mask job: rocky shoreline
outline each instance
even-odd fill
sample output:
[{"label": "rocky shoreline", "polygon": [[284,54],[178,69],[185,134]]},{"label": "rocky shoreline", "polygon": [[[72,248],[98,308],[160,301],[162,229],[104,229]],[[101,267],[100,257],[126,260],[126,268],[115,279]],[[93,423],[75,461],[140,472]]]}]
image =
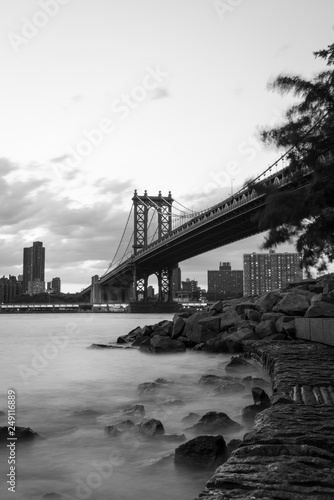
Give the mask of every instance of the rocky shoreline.
[{"label": "rocky shoreline", "polygon": [[[257,359],[269,373],[272,381],[273,395],[269,398],[261,388],[253,389],[254,404],[243,409],[243,420],[256,420],[253,430],[245,435],[242,442],[237,442],[228,454],[216,435],[210,446],[213,451],[212,464],[216,458],[217,446],[223,461],[209,481],[205,489],[199,496],[199,500],[214,500],[266,498],[301,500],[306,498],[327,500],[334,498],[334,350],[330,346],[295,340],[295,317],[313,318],[334,317],[334,274],[316,279],[288,285],[285,289],[266,293],[260,296],[218,302],[205,311],[175,314],[173,321],[163,321],[157,324],[135,329],[126,336],[119,337],[118,344],[129,344],[148,353],[184,352],[188,348],[210,352],[241,353],[231,360]],[[176,463],[180,448],[190,444],[185,461],[190,455],[193,465],[204,450],[196,447],[192,439],[175,450]],[[226,381],[218,386],[222,390],[228,385]]]}]

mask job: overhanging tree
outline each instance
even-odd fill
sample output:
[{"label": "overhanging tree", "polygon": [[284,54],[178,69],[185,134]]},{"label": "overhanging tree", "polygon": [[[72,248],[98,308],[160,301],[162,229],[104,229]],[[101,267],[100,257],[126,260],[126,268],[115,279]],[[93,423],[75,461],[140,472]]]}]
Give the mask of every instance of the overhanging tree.
[{"label": "overhanging tree", "polygon": [[[334,109],[334,43],[325,49],[314,53],[315,56],[324,60],[328,69],[318,74],[310,81],[297,76],[280,75],[270,84],[270,88],[283,94],[292,93],[298,100],[286,113],[283,126],[262,130],[261,138],[265,143],[290,150],[288,156],[293,189],[281,193],[278,189],[268,188],[266,192],[267,205],[258,217],[259,229],[270,229],[261,248],[269,249],[286,242],[295,242],[296,248],[301,256],[302,265],[309,274],[311,267],[316,267],[319,271],[327,269],[328,263],[334,261]],[[308,184],[302,188],[306,172],[301,167],[307,167],[309,174]]]}]

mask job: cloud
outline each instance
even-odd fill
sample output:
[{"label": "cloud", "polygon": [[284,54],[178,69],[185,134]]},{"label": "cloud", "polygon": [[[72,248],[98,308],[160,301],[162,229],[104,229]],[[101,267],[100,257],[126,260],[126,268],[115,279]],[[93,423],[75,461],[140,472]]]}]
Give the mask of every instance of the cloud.
[{"label": "cloud", "polygon": [[[116,252],[131,207],[132,181],[122,181],[103,178],[89,186],[93,194],[93,202],[87,204],[84,195],[81,203],[74,204],[70,193],[56,193],[50,178],[41,176],[42,169],[31,171],[30,177],[18,182],[17,178],[9,180],[3,175],[12,172],[14,167],[9,160],[0,162],[0,166],[7,167],[0,170],[0,187],[2,206],[0,214],[0,256],[2,267],[0,274],[22,275],[22,253],[24,247],[31,246],[33,241],[43,241],[46,251],[46,267],[48,271],[47,280],[59,275],[63,282],[80,283],[84,286],[89,284],[91,276],[95,274],[103,274]],[[133,223],[131,222],[116,260],[122,256],[132,234]],[[124,207],[124,194],[129,190],[129,205]],[[28,170],[21,166],[21,171]]]},{"label": "cloud", "polygon": [[63,155],[58,157],[52,158],[48,161],[50,161],[54,163],[62,163],[67,160],[71,158],[70,155],[66,154]]}]

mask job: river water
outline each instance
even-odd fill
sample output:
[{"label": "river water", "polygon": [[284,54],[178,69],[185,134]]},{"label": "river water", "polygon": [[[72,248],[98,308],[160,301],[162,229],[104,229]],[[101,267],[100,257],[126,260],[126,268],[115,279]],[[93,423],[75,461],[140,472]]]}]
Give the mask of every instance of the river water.
[{"label": "river water", "polygon": [[[8,492],[7,476],[9,472],[8,453],[3,444],[0,455],[0,499],[14,498],[18,500],[41,500],[45,494],[58,493],[63,499],[122,500],[175,500],[193,500],[202,489],[213,471],[189,471],[175,467],[172,458],[157,460],[172,453],[180,443],[157,440],[147,441],[127,435],[122,439],[111,438],[104,432],[104,427],[113,423],[123,410],[137,404],[144,404],[146,415],[161,419],[167,433],[182,433],[187,426],[180,420],[190,412],[195,412],[202,416],[208,411],[222,411],[240,423],[241,408],[252,403],[250,392],[235,396],[212,396],[212,386],[197,385],[199,379],[204,373],[225,374],[225,366],[231,356],[188,351],[184,354],[160,355],[146,354],[134,349],[87,350],[91,343],[106,343],[116,341],[117,337],[127,333],[133,328],[172,318],[164,315],[104,314],[67,314],[30,314],[0,315],[0,381],[1,385],[0,410],[6,414],[0,417],[0,426],[7,426],[7,392],[14,389],[16,397],[16,425],[30,428],[44,438],[27,443],[18,443],[15,450],[16,493]],[[137,390],[138,383],[155,381],[159,376],[175,382],[153,396],[140,396]],[[182,400],[184,405],[170,406],[162,403],[172,399]],[[223,436],[227,442],[234,437],[241,438],[246,431]],[[62,498],[50,495],[44,498]],[[185,432],[187,439],[194,437]]]}]

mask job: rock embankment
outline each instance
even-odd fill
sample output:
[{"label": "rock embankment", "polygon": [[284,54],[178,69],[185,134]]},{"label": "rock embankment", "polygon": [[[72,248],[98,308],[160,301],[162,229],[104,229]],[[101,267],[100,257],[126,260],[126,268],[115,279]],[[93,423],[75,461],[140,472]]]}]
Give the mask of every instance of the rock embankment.
[{"label": "rock embankment", "polygon": [[293,340],[295,333],[295,317],[334,317],[334,273],[314,280],[305,280],[301,282],[290,284],[285,289],[265,293],[256,297],[246,297],[217,302],[207,310],[192,312],[183,312],[175,314],[172,321],[165,320],[153,325],[148,325],[134,329],[129,334],[119,337],[115,345],[137,347],[144,352],[153,353],[182,353],[188,348],[218,353],[223,352],[231,353],[244,351],[249,349],[249,345],[260,340],[267,342],[275,340]]},{"label": "rock embankment", "polygon": [[273,383],[273,394],[271,398],[271,406],[257,415],[253,430],[247,434],[242,442],[225,464],[219,467],[209,481],[203,493],[198,497],[202,500],[211,500],[269,498],[295,500],[314,499],[325,500],[334,498],[334,348],[327,346],[299,341],[278,341],[269,343],[257,342],[251,346],[250,351],[270,372]]}]

